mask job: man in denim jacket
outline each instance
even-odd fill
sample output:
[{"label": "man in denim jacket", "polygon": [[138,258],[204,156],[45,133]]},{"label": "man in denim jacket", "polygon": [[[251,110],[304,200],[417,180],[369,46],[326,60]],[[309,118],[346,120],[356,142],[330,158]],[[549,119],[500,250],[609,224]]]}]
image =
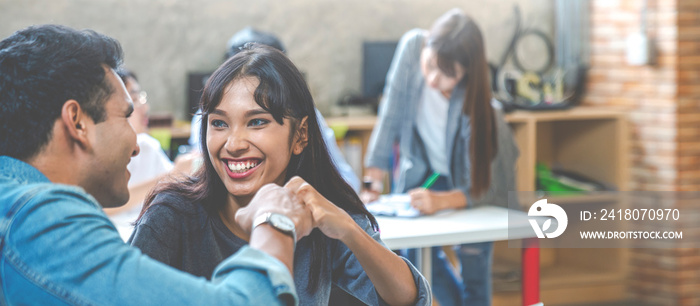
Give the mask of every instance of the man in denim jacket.
[{"label": "man in denim jacket", "polygon": [[[139,153],[135,135],[127,119],[133,109],[132,101],[114,70],[122,60],[121,47],[116,40],[88,30],[82,31],[55,25],[42,25],[22,30],[0,42],[0,258],[0,304],[74,304],[107,305],[116,304],[255,305],[297,304],[298,300],[290,272],[293,261],[294,236],[305,237],[311,230],[310,213],[282,187],[269,185],[262,188],[248,207],[239,213],[236,220],[244,228],[251,229],[250,245],[222,262],[213,273],[211,282],[175,270],[145,256],[137,249],[125,245],[101,208],[123,205],[128,198],[127,182],[130,175],[126,167],[131,157]],[[257,217],[274,213],[295,226],[283,230]]]}]

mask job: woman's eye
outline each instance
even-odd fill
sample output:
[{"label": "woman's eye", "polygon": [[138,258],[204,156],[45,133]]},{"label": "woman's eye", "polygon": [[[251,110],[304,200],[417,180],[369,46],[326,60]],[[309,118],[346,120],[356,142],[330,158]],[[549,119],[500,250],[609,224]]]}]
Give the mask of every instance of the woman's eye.
[{"label": "woman's eye", "polygon": [[264,119],[253,119],[251,120],[250,120],[248,125],[253,127],[265,125],[265,124],[269,123],[269,121]]},{"label": "woman's eye", "polygon": [[227,126],[225,122],[221,120],[216,120],[216,119],[211,121],[211,126],[217,128],[223,128]]}]

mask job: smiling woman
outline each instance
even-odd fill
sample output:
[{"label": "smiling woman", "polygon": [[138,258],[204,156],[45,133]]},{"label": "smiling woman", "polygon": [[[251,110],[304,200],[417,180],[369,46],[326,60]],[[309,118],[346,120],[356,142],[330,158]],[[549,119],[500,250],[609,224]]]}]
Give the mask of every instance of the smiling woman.
[{"label": "smiling woman", "polygon": [[427,282],[410,263],[387,249],[381,241],[375,219],[366,209],[355,192],[341,177],[332,162],[320,132],[312,97],[299,71],[282,53],[272,48],[253,44],[246,47],[214,72],[205,87],[200,104],[202,112],[201,139],[207,139],[201,145],[205,165],[192,177],[159,185],[149,195],[130,241],[148,255],[169,265],[195,275],[210,278],[217,264],[249,242],[250,225],[238,224],[236,213],[248,204],[260,189],[271,183],[282,185],[311,211],[315,228],[308,236],[298,237],[293,270],[296,288],[302,305],[328,305],[332,297],[330,292],[344,292],[367,305],[392,304],[431,305],[431,295]]}]

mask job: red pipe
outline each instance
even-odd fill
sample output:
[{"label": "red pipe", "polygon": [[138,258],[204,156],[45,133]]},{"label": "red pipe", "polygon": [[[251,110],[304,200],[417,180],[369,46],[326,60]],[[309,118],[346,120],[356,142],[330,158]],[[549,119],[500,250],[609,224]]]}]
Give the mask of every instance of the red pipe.
[{"label": "red pipe", "polygon": [[523,306],[528,306],[540,303],[540,291],[539,246],[538,238],[532,238],[528,239],[523,239],[522,260],[522,286]]}]

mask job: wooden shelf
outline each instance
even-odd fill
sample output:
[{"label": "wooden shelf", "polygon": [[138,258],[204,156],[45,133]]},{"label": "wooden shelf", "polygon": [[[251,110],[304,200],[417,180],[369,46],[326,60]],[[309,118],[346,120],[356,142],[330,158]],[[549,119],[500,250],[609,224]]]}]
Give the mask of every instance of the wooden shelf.
[{"label": "wooden shelf", "polygon": [[[626,275],[618,270],[588,269],[577,267],[570,265],[555,265],[541,268],[540,274],[541,278],[541,286],[550,289],[556,289],[577,286],[582,286],[608,284],[616,284],[625,281]],[[518,275],[517,279],[500,282],[498,279],[494,278],[493,290],[495,294],[502,292],[517,291],[521,291],[521,281],[519,277],[520,265],[509,265],[513,272]]]},{"label": "wooden shelf", "polygon": [[361,147],[361,151],[359,156],[351,156],[355,160],[349,159],[346,153],[346,159],[358,176],[362,179],[364,169],[363,164],[369,141],[372,131],[376,121],[376,116],[359,116],[357,117],[338,117],[326,118],[326,123],[336,134],[336,138],[338,146],[342,151],[346,141],[355,141],[359,140]]},{"label": "wooden shelf", "polygon": [[[558,264],[541,268],[541,300],[547,305],[559,305],[582,304],[623,300],[629,297],[626,294],[626,285],[627,277],[624,269],[584,268],[568,264]],[[521,305],[521,283],[520,279],[501,282],[494,277],[493,290],[494,295],[493,306]],[[510,264],[509,268],[519,275],[520,265]]]},{"label": "wooden shelf", "polygon": [[510,123],[522,123],[532,121],[537,121],[542,122],[566,120],[564,121],[581,120],[617,119],[625,113],[617,110],[592,107],[577,107],[568,110],[546,111],[515,111],[506,115],[506,121]]},{"label": "wooden shelf", "polygon": [[[578,107],[567,110],[535,112],[531,111],[515,111],[505,115],[506,121],[512,124],[523,123],[535,121],[541,122],[554,121],[562,121],[600,119],[614,119],[624,115],[624,113],[616,110],[605,109],[590,107]],[[327,126],[340,125],[347,126],[349,131],[359,131],[372,130],[376,122],[377,116],[345,116],[343,117],[330,117],[326,118]]]},{"label": "wooden shelf", "polygon": [[[625,293],[627,287],[622,282],[618,283],[608,283],[584,285],[573,287],[564,287],[555,289],[541,290],[540,300],[544,302],[546,306],[556,306],[585,305],[625,300],[629,298]],[[492,302],[492,306],[503,306],[522,305],[520,291],[512,291],[510,292],[500,292],[494,295]]]},{"label": "wooden shelf", "polygon": [[541,270],[541,285],[547,288],[555,289],[568,287],[609,284],[618,284],[625,281],[626,275],[619,270],[600,270],[579,268],[569,265],[548,267]]},{"label": "wooden shelf", "polygon": [[357,117],[332,117],[326,118],[326,122],[329,127],[340,126],[347,127],[348,131],[371,131],[376,123],[376,116],[359,116]]},{"label": "wooden shelf", "polygon": [[575,205],[598,204],[604,204],[608,203],[613,204],[618,203],[622,200],[620,195],[615,192],[600,192],[602,193],[588,194],[556,195],[549,195],[542,197],[536,197],[529,198],[519,197],[520,205],[524,208],[528,207],[533,203],[541,198],[546,198],[549,203],[554,203],[560,205]]}]

